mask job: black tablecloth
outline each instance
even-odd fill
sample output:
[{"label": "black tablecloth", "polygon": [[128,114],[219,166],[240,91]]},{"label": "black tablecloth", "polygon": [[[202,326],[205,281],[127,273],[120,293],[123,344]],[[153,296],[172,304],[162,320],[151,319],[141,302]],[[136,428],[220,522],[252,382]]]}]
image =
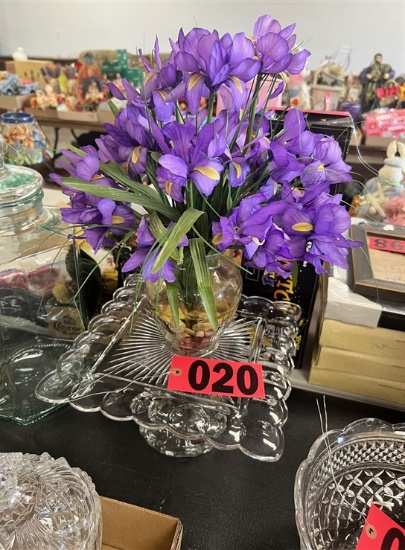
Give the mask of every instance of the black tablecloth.
[{"label": "black tablecloth", "polygon": [[[215,450],[201,457],[185,459],[175,459],[162,455],[148,446],[140,435],[134,422],[115,422],[98,413],[81,413],[67,406],[30,426],[23,427],[0,421],[0,452],[19,451],[39,454],[47,451],[53,458],[64,456],[72,466],[80,467],[89,473],[95,484],[99,494],[179,517],[184,525],[183,550],[299,550],[299,541],[295,525],[293,493],[295,474],[301,461],[307,456],[310,447],[321,432],[316,400],[321,398],[315,394],[293,390],[288,402],[289,418],[284,428],[285,438],[285,451],[279,462],[273,464],[256,461],[237,451],[228,452]],[[330,429],[341,428],[358,418],[373,417],[392,422],[405,421],[404,415],[399,412],[329,397],[326,401]]]}]

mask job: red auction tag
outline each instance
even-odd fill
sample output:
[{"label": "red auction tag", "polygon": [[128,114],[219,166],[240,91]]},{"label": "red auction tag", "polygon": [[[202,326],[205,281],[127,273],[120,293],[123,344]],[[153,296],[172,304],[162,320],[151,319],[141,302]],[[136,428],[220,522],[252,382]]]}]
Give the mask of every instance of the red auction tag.
[{"label": "red auction tag", "polygon": [[378,237],[370,236],[368,240],[368,247],[371,249],[381,250],[384,251],[400,253],[405,254],[405,239],[397,239]]},{"label": "red auction tag", "polygon": [[236,397],[265,399],[262,364],[242,362],[181,356],[173,356],[168,381],[168,389],[185,392],[213,395],[220,395]]},{"label": "red auction tag", "polygon": [[371,505],[364,527],[355,550],[405,550],[405,529],[396,523],[375,505]]}]

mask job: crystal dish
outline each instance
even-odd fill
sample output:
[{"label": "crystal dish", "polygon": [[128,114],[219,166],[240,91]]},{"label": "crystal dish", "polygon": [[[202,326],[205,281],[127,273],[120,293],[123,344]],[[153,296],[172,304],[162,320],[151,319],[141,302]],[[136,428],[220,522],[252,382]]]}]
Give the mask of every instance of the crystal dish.
[{"label": "crystal dish", "polygon": [[1,550],[83,550],[100,550],[102,541],[102,520],[100,499],[89,476],[79,468],[71,468],[64,458],[54,459],[46,453],[39,455],[16,453],[0,453],[0,546]]},{"label": "crystal dish", "polygon": [[375,504],[400,525],[405,525],[405,424],[392,425],[383,421],[371,418],[355,421],[342,430],[329,431],[319,437],[310,450],[308,457],[301,465],[296,475],[295,494],[296,521],[301,541],[301,550],[355,550],[371,504]]},{"label": "crystal dish", "polygon": [[[208,357],[226,360],[259,362],[263,364],[265,399],[253,399],[206,396],[170,391],[165,389],[172,356],[157,326],[155,319],[144,298],[135,302],[135,292],[138,282],[137,276],[130,276],[126,283],[102,309],[102,313],[90,322],[89,329],[75,340],[73,348],[62,356],[56,369],[42,379],[36,390],[38,398],[51,403],[69,403],[77,409],[86,412],[100,411],[109,418],[119,421],[135,420],[144,436],[149,434],[149,443],[158,448],[163,432],[165,438],[172,436],[183,441],[186,447],[191,442],[201,442],[208,450],[212,448],[227,450],[239,449],[255,459],[272,462],[280,459],[284,446],[283,426],[288,416],[286,404],[291,388],[288,377],[294,365],[293,360],[300,307],[286,302],[275,302],[259,297],[243,297],[237,316],[222,336],[218,348]],[[193,456],[191,450],[183,456]]]}]

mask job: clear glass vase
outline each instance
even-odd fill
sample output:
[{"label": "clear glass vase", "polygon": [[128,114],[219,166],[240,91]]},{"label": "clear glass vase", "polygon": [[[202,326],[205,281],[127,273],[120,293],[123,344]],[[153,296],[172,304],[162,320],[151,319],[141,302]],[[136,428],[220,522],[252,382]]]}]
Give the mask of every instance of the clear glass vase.
[{"label": "clear glass vase", "polygon": [[220,255],[212,255],[207,258],[217,312],[218,327],[214,329],[208,319],[198,287],[192,262],[186,257],[184,264],[178,271],[176,276],[178,291],[179,324],[176,326],[171,310],[165,281],[161,279],[157,283],[146,282],[146,291],[150,306],[155,315],[159,327],[165,339],[167,345],[174,354],[192,356],[203,356],[215,350],[218,346],[220,337],[235,315],[240,301],[242,289],[242,279],[239,267],[232,260]]}]

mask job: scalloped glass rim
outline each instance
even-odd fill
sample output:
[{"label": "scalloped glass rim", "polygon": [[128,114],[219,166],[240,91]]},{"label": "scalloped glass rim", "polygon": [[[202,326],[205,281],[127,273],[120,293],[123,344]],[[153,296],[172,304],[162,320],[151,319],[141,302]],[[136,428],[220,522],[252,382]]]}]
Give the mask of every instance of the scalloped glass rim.
[{"label": "scalloped glass rim", "polygon": [[[279,459],[285,446],[282,428],[288,417],[286,402],[291,390],[288,375],[293,367],[292,355],[295,351],[296,319],[301,310],[295,304],[277,302],[277,306],[268,299],[257,297],[242,297],[239,319],[234,320],[222,336],[219,349],[209,357],[225,359],[248,360],[264,362],[266,400],[231,400],[227,398],[210,398],[170,391],[164,387],[170,359],[155,321],[146,308],[146,299],[142,297],[134,307],[134,290],[139,284],[138,276],[129,276],[125,285],[114,293],[112,300],[103,306],[101,314],[92,319],[87,330],[76,339],[71,350],[61,356],[57,369],[43,378],[37,387],[38,398],[54,403],[69,403],[76,409],[86,412],[100,412],[111,419],[119,421],[133,420],[140,426],[149,430],[165,430],[182,439],[203,439],[215,448],[223,450],[239,449],[247,455],[259,460],[274,461]],[[183,404],[192,406],[192,410],[197,416],[211,414],[213,407],[219,415],[223,409],[226,419],[224,433],[208,433],[196,430],[187,422],[183,425],[148,418],[137,413],[134,405],[140,394],[144,394],[159,407],[159,400],[181,400]],[[261,434],[258,444],[260,452],[255,448],[254,432]],[[277,338],[271,339],[271,329],[277,332]],[[261,354],[265,354],[267,361],[261,361]],[[158,373],[157,362],[162,373]]]}]

